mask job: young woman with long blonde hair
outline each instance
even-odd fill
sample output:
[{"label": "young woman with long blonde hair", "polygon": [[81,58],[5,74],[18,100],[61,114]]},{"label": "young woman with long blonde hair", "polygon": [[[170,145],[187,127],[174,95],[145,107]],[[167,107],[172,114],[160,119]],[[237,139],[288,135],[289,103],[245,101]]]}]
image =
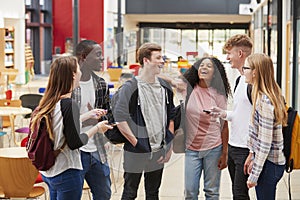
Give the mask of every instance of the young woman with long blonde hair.
[{"label": "young woman with long blonde hair", "polygon": [[277,184],[283,175],[285,166],[285,158],[283,152],[283,140],[282,127],[287,123],[287,114],[284,99],[282,96],[281,90],[274,77],[274,68],[272,60],[269,56],[262,54],[254,54],[247,57],[243,71],[246,82],[252,85],[252,95],[253,108],[250,124],[248,145],[249,151],[249,155],[244,164],[244,172],[249,174],[247,185],[249,189],[255,186],[256,194],[258,200],[275,200]]}]

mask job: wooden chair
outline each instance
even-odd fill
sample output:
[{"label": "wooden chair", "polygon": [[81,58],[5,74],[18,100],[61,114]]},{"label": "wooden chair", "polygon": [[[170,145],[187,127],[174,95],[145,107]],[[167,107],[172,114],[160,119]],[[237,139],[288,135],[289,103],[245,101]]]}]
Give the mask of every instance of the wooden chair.
[{"label": "wooden chair", "polygon": [[30,73],[31,77],[34,77],[34,59],[32,51],[30,45],[26,44],[25,45],[25,55],[26,71],[28,71]]},{"label": "wooden chair", "polygon": [[[0,106],[7,107],[5,106],[17,107],[21,107],[21,100],[14,100],[0,99]],[[10,116],[3,116],[1,117],[2,123],[2,127],[0,128],[7,128],[11,127],[12,121],[11,123],[12,118],[11,120]],[[8,138],[8,142],[10,147],[11,141],[10,143],[11,139],[11,135],[7,134],[7,132],[5,131],[1,131],[2,134],[7,136]],[[4,144],[0,144],[0,146],[4,147]],[[13,134],[15,134],[14,132]],[[14,131],[14,128],[13,129]]]},{"label": "wooden chair", "polygon": [[4,148],[0,149],[0,192],[1,198],[37,198],[45,193],[45,189],[40,186],[34,186],[35,181],[38,174],[38,170],[34,167],[29,159],[28,159],[26,151],[24,147],[16,147],[12,148]]},{"label": "wooden chair", "polygon": [[[35,185],[36,184],[44,182],[42,178],[42,175],[39,173],[35,181]],[[24,137],[26,138],[23,138],[20,144],[21,147],[26,147],[27,141],[28,141],[28,137]],[[47,199],[46,194],[45,192],[45,200]]]}]

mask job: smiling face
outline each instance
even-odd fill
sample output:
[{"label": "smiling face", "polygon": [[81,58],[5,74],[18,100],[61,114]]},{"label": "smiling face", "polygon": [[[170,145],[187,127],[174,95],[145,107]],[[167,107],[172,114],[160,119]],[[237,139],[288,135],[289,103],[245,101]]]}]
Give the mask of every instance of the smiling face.
[{"label": "smiling face", "polygon": [[151,54],[151,58],[149,59],[145,57],[143,58],[144,66],[143,68],[148,72],[154,75],[156,75],[160,73],[162,66],[163,68],[164,62],[164,61],[162,57],[161,51],[152,51]]},{"label": "smiling face", "polygon": [[215,71],[213,62],[210,59],[206,58],[208,59],[204,59],[199,66],[198,73],[199,78],[200,80],[202,79],[207,81],[211,81],[213,77]]},{"label": "smiling face", "polygon": [[93,49],[86,57],[84,61],[84,67],[86,67],[93,71],[100,71],[102,69],[103,65],[103,61],[104,59],[102,53],[102,49],[100,45],[96,44],[94,46],[93,44]]},{"label": "smiling face", "polygon": [[206,83],[206,86],[207,84],[208,86],[213,78],[214,72],[215,71],[213,63],[211,60],[207,58],[208,59],[204,59],[199,66],[198,73],[199,78],[200,80],[200,84],[203,79]]},{"label": "smiling face", "polygon": [[226,59],[228,60],[231,65],[232,68],[239,69],[243,66],[244,62],[244,58],[243,53],[244,53],[242,49],[238,47],[235,46],[233,47],[229,50],[226,51],[227,55]]}]

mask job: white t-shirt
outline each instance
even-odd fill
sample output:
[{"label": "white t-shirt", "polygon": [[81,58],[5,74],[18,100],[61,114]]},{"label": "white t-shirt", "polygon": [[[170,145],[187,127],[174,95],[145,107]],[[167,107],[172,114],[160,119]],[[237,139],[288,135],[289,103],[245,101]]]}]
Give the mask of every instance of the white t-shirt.
[{"label": "white t-shirt", "polygon": [[229,134],[229,144],[232,146],[236,147],[247,148],[247,143],[249,136],[249,127],[250,119],[252,111],[252,105],[249,100],[247,94],[247,84],[245,81],[245,77],[242,75],[239,82],[233,95],[233,110],[231,111],[227,111],[227,116],[226,120],[231,121],[230,126],[231,128]]},{"label": "white t-shirt", "polygon": [[[88,105],[89,103],[91,107],[94,108],[95,100],[95,91],[94,87],[93,80],[91,77],[89,81],[80,81],[81,93],[81,100],[80,115],[89,111],[89,107]],[[81,147],[80,150],[87,152],[93,152],[97,151],[97,148],[95,144],[94,138],[93,137],[89,139],[87,144]],[[85,132],[94,126],[86,126],[81,129],[81,132]]]}]

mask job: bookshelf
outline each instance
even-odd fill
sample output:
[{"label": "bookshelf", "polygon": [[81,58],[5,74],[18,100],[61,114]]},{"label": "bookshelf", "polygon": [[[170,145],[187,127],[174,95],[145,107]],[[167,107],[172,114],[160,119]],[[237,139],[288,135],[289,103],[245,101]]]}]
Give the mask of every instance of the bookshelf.
[{"label": "bookshelf", "polygon": [[4,36],[5,46],[4,50],[5,54],[4,63],[5,68],[14,68],[14,49],[14,28],[10,27],[12,28],[5,28],[5,38]]},{"label": "bookshelf", "polygon": [[3,68],[10,69],[14,69],[14,62],[15,58],[14,51],[14,28],[10,27],[12,28],[0,28],[0,51],[0,68],[5,69]]},{"label": "bookshelf", "polygon": [[0,84],[3,84],[5,80],[4,81],[4,76],[10,77],[8,81],[7,79],[7,83],[14,80],[16,76],[18,71],[15,67],[15,32],[13,27],[10,27],[6,28],[0,28]]}]

